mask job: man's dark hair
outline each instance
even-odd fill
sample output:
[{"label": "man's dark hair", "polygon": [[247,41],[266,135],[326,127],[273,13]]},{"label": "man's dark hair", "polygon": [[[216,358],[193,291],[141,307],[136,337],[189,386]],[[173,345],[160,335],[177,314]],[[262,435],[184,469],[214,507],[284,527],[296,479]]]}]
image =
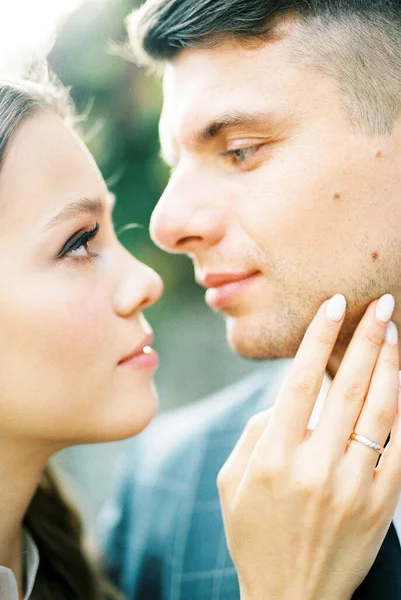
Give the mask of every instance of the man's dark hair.
[{"label": "man's dark hair", "polygon": [[369,133],[388,134],[393,130],[394,123],[401,111],[401,2],[396,0],[149,0],[126,20],[133,50],[138,61],[145,64],[162,65],[166,62],[174,60],[184,48],[209,48],[232,40],[244,45],[253,40],[262,42],[273,39],[278,27],[285,17],[293,17],[294,29],[291,34],[293,42],[293,59],[333,77],[344,99],[343,103],[353,125]]}]

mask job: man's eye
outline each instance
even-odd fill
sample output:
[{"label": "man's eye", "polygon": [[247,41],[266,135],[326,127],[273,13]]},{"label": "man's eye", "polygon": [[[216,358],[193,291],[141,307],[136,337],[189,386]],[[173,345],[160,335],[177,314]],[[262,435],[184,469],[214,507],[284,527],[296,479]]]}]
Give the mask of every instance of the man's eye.
[{"label": "man's eye", "polygon": [[227,151],[223,153],[223,156],[229,160],[233,165],[240,164],[244,163],[249,157],[259,149],[259,146],[250,146],[252,147],[239,148],[232,150]]},{"label": "man's eye", "polygon": [[95,227],[88,231],[82,231],[78,232],[71,237],[56,258],[69,257],[80,257],[84,258],[89,257],[90,252],[87,247],[90,241],[95,238],[99,231],[99,223],[96,223]]}]

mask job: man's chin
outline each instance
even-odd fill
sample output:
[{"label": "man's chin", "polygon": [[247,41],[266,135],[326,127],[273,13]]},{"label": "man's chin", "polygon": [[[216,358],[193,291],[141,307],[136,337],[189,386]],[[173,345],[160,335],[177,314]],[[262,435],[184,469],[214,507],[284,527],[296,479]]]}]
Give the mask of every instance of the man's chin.
[{"label": "man's chin", "polygon": [[226,323],[227,339],[229,345],[233,352],[248,360],[266,360],[292,358],[296,355],[298,349],[301,341],[297,336],[281,335],[275,330],[265,325],[258,325],[255,323],[248,324],[244,322],[240,323],[235,319],[228,319]]}]

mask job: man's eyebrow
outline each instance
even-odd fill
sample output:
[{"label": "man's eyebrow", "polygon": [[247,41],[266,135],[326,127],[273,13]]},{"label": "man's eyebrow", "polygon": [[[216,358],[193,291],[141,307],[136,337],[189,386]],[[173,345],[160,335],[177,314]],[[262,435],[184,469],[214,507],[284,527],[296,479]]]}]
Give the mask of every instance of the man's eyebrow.
[{"label": "man's eyebrow", "polygon": [[227,129],[243,126],[243,127],[252,126],[265,126],[273,123],[272,116],[264,112],[255,112],[251,113],[239,112],[234,112],[232,113],[226,113],[213,119],[203,127],[195,135],[195,141],[199,144],[212,141]]},{"label": "man's eyebrow", "polygon": [[[191,134],[192,142],[196,148],[211,142],[228,129],[236,127],[260,127],[264,129],[268,128],[273,131],[273,128],[278,126],[278,124],[283,122],[283,118],[268,112],[261,111],[251,112],[234,111],[236,112],[228,112],[213,118],[196,132]],[[175,158],[169,155],[168,151],[162,143],[159,154],[160,158],[172,168],[176,162]]]},{"label": "man's eyebrow", "polygon": [[60,212],[55,215],[44,225],[45,229],[51,228],[63,222],[72,220],[83,214],[89,214],[89,215],[101,218],[104,214],[107,206],[110,206],[111,210],[113,209],[115,202],[115,195],[109,192],[107,195],[107,203],[99,197],[93,198],[84,198],[77,201],[73,201],[63,208]]}]

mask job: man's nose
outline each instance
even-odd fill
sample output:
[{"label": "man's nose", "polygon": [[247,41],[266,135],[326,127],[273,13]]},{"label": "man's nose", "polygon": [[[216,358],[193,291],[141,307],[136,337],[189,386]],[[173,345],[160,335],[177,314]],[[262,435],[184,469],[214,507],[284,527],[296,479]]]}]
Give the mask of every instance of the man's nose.
[{"label": "man's nose", "polygon": [[119,284],[115,292],[113,304],[115,310],[120,317],[128,317],[135,313],[140,312],[153,304],[160,298],[163,292],[163,283],[161,277],[152,269],[143,263],[134,258],[129,252],[124,249],[127,259],[126,268],[122,270]]},{"label": "man's nose", "polygon": [[225,234],[225,220],[223,211],[217,202],[213,203],[217,195],[208,193],[204,186],[199,187],[199,183],[187,181],[175,182],[171,180],[153,212],[150,225],[151,236],[155,243],[165,250],[174,253],[189,253],[218,244]]}]

